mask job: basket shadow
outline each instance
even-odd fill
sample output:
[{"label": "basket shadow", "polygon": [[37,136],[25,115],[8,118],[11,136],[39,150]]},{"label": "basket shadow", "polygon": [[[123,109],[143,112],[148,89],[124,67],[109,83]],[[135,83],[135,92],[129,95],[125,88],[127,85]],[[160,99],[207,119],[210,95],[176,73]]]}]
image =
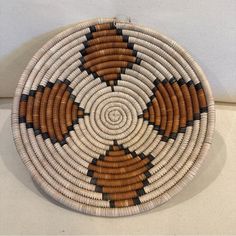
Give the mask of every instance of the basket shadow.
[{"label": "basket shadow", "polygon": [[[192,198],[201,192],[214,182],[217,178],[221,172],[224,167],[226,160],[227,154],[226,149],[226,145],[220,133],[216,131],[214,139],[212,146],[204,163],[196,177],[179,193],[170,200],[164,204],[148,212],[139,214],[140,215],[146,214],[150,214],[161,211],[179,204]],[[14,175],[16,179],[20,182],[27,188],[35,194],[40,197],[48,200],[52,203],[62,208],[67,209],[74,211],[56,201],[52,198],[39,187],[38,184],[32,181],[17,152],[14,144],[11,132],[10,121],[10,115],[3,127],[0,131],[0,139],[4,141],[0,143],[0,154],[7,169]]]},{"label": "basket shadow", "polygon": [[[11,118],[10,114],[8,118],[5,122],[2,129],[0,131],[0,156],[5,166],[9,171],[15,177],[16,181],[20,182],[22,184],[28,189],[33,192],[37,195],[41,197],[41,195],[35,187],[29,174],[20,157],[16,149],[13,139],[11,128]],[[1,106],[2,108],[2,103]]]},{"label": "basket shadow", "polygon": [[205,160],[200,168],[199,172],[197,174],[189,184],[181,191],[167,202],[149,212],[154,212],[161,211],[179,204],[192,198],[203,191],[215,181],[221,172],[224,167],[226,161],[227,155],[226,145],[224,140],[220,133],[216,129],[214,136],[212,145],[209,151]]}]

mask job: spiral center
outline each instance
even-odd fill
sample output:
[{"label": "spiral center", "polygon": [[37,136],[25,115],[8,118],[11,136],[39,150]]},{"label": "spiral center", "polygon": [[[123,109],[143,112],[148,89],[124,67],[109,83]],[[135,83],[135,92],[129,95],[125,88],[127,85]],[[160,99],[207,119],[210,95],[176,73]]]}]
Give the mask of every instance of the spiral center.
[{"label": "spiral center", "polygon": [[112,122],[115,122],[119,120],[121,116],[121,113],[117,110],[113,110],[109,112],[109,117]]}]

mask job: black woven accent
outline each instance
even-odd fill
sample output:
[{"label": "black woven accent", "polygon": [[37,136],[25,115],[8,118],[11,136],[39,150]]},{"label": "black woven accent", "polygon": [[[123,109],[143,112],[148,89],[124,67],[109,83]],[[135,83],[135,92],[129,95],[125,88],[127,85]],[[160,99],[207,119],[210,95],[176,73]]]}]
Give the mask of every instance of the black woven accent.
[{"label": "black woven accent", "polygon": [[208,107],[204,107],[200,108],[200,111],[201,113],[208,112]]},{"label": "black woven accent", "polygon": [[61,142],[60,140],[60,145],[62,146],[68,143],[66,141],[64,138]]},{"label": "black woven accent", "polygon": [[142,160],[146,158],[147,157],[143,154],[145,153],[140,153],[139,156]]},{"label": "black woven accent", "polygon": [[157,87],[160,83],[160,80],[157,78],[156,78],[153,83],[155,83],[153,84]]},{"label": "black woven accent", "polygon": [[121,74],[125,74],[126,70],[126,68],[121,68]]},{"label": "black woven accent", "polygon": [[146,157],[151,161],[152,161],[156,158],[150,154]]},{"label": "black woven accent", "polygon": [[144,189],[142,188],[137,190],[136,191],[137,195],[140,196],[144,195],[145,193]]},{"label": "black woven accent", "polygon": [[122,29],[116,29],[116,34],[118,35],[122,35]]},{"label": "black woven accent", "polygon": [[182,78],[177,81],[180,87],[181,86],[185,84],[185,80]]},{"label": "black woven accent", "polygon": [[150,161],[146,166],[148,170],[154,167],[154,166]]},{"label": "black woven accent", "polygon": [[51,137],[50,139],[52,143],[53,144],[57,143],[57,139],[55,137]]},{"label": "black woven accent", "polygon": [[104,160],[105,157],[106,156],[101,154],[99,157],[100,160]]},{"label": "black woven accent", "polygon": [[67,79],[65,79],[64,82],[66,85],[70,85],[71,82]]},{"label": "black woven accent", "polygon": [[161,141],[167,142],[169,138],[168,136],[163,136],[161,139]]},{"label": "black woven accent", "polygon": [[151,177],[151,173],[148,171],[147,170],[144,174],[146,177],[147,178]]},{"label": "black woven accent", "polygon": [[95,190],[97,192],[102,193],[103,191],[103,190],[102,186],[96,185]]},{"label": "black woven accent", "polygon": [[93,158],[92,163],[94,165],[98,164],[97,163],[97,159],[95,158]]},{"label": "black woven accent", "polygon": [[125,35],[123,35],[123,40],[124,42],[128,42],[129,38],[129,36]]},{"label": "black woven accent", "polygon": [[132,62],[128,62],[127,67],[127,68],[132,69],[133,65],[133,63]]},{"label": "black woven accent", "polygon": [[34,129],[34,132],[35,136],[36,136],[42,133],[41,132],[39,129]]},{"label": "black woven accent", "polygon": [[96,32],[96,27],[94,25],[89,27],[91,33],[92,32]]},{"label": "black woven accent", "polygon": [[168,80],[165,78],[166,79],[162,80],[162,84],[164,84],[164,85],[168,83]]},{"label": "black woven accent", "polygon": [[169,138],[174,139],[175,140],[177,136],[177,133],[175,132],[173,132],[171,133]]},{"label": "black woven accent", "polygon": [[193,126],[193,120],[189,120],[186,122],[186,126]]},{"label": "black woven accent", "polygon": [[34,97],[36,93],[36,90],[30,90],[29,95],[29,96]]},{"label": "black woven accent", "polygon": [[[79,59],[82,65],[83,63],[84,65],[85,61],[84,57],[82,57]],[[84,52],[85,54],[85,50],[84,48]]]},{"label": "black woven accent", "polygon": [[[134,44],[132,43],[127,43],[128,50],[129,49],[133,49],[134,48]],[[135,51],[136,53],[138,52],[136,51]],[[133,52],[134,54],[134,51]]]},{"label": "black woven accent", "polygon": [[198,92],[198,90],[202,89],[202,85],[200,81],[199,83],[195,85],[195,88]]},{"label": "black woven accent", "polygon": [[172,84],[176,83],[177,82],[175,78],[173,76],[170,80],[169,78],[169,83]]},{"label": "black woven accent", "polygon": [[94,38],[93,37],[92,33],[88,33],[84,36],[88,39],[86,40],[90,40]]},{"label": "black woven accent", "polygon": [[137,198],[133,198],[133,201],[135,205],[137,205],[141,204],[141,202],[138,197]]},{"label": "black woven accent", "polygon": [[144,187],[149,185],[149,183],[148,179],[146,179],[142,181]]},{"label": "black woven accent", "polygon": [[153,129],[157,131],[161,130],[160,129],[160,126],[158,125],[154,125],[154,128]]},{"label": "black woven accent", "polygon": [[85,49],[86,48],[90,45],[88,45],[88,41],[84,41],[83,43]]},{"label": "black woven accent", "polygon": [[53,87],[54,83],[50,82],[51,81],[48,81],[46,87],[51,88]]},{"label": "black woven accent", "polygon": [[[75,100],[76,96],[72,94],[71,93],[69,98],[73,101]],[[71,92],[72,92],[72,91],[71,90]]]},{"label": "black woven accent", "polygon": [[187,82],[187,86],[189,87],[193,85],[193,81],[191,80]]},{"label": "black woven accent", "polygon": [[93,175],[94,171],[90,170],[87,171],[87,176],[92,177],[93,177]]},{"label": "black woven accent", "polygon": [[90,183],[94,185],[98,184],[97,183],[97,179],[95,178],[91,178]]},{"label": "black woven accent", "polygon": [[42,138],[45,140],[49,138],[49,134],[47,132],[43,132],[45,133],[42,133]]},{"label": "black woven accent", "polygon": [[140,65],[142,60],[141,59],[136,57],[135,63],[139,65]]},{"label": "black woven accent", "polygon": [[33,128],[33,123],[31,122],[27,122],[26,124],[26,128],[29,129],[29,128]]},{"label": "black woven accent", "polygon": [[138,156],[136,155],[138,154],[134,151],[129,153],[134,157]]},{"label": "black woven accent", "polygon": [[180,127],[178,132],[181,133],[185,133],[186,131],[186,127]]},{"label": "black woven accent", "polygon": [[200,120],[200,113],[194,113],[193,118],[195,120]]},{"label": "black woven accent", "polygon": [[159,129],[158,135],[164,135],[164,131],[165,132],[163,129]]},{"label": "black woven accent", "polygon": [[44,86],[40,85],[37,87],[37,91],[39,92],[43,92],[45,88]]},{"label": "black woven accent", "polygon": [[19,123],[26,123],[26,117],[25,116],[21,116],[20,118],[19,116]]},{"label": "black woven accent", "polygon": [[72,93],[73,89],[72,88],[68,86],[67,89],[68,92],[71,93]]},{"label": "black woven accent", "polygon": [[115,208],[115,201],[111,200],[112,201],[109,201],[110,208]]},{"label": "black woven accent", "polygon": [[28,95],[24,94],[21,94],[20,102],[21,101],[25,101],[25,103],[28,99]]},{"label": "black woven accent", "polygon": [[110,200],[109,194],[107,193],[102,193],[102,199],[105,200]]}]

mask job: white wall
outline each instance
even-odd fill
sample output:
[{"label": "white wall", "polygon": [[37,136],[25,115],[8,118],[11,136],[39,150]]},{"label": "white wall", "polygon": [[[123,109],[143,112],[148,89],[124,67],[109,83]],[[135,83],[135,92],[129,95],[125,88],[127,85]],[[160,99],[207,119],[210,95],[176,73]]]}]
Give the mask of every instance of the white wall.
[{"label": "white wall", "polygon": [[116,16],[131,17],[132,22],[144,25],[150,27],[159,31],[174,39],[189,51],[204,70],[209,80],[216,100],[221,101],[236,102],[236,0],[136,0],[132,1],[124,0],[88,0],[84,1],[80,0],[0,0],[0,97],[9,97],[13,96],[17,82],[26,65],[36,51],[48,40],[62,29],[61,27],[78,22],[82,20],[99,17],[112,17]]}]

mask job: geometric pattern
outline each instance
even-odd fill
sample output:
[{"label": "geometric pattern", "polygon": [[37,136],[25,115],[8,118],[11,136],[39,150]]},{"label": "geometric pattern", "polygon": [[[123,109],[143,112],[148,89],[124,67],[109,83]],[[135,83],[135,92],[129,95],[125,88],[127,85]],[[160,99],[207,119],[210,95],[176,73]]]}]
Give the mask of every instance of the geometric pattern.
[{"label": "geometric pattern", "polygon": [[173,41],[158,33],[142,27],[112,19],[95,19],[74,26],[56,36],[38,51],[25,70],[16,89],[12,118],[13,135],[19,153],[34,179],[46,193],[66,206],[84,213],[101,216],[119,216],[135,214],[150,209],[167,201],[184,187],[196,173],[205,157],[213,136],[215,116],[214,103],[209,85],[201,69],[188,53]]}]

